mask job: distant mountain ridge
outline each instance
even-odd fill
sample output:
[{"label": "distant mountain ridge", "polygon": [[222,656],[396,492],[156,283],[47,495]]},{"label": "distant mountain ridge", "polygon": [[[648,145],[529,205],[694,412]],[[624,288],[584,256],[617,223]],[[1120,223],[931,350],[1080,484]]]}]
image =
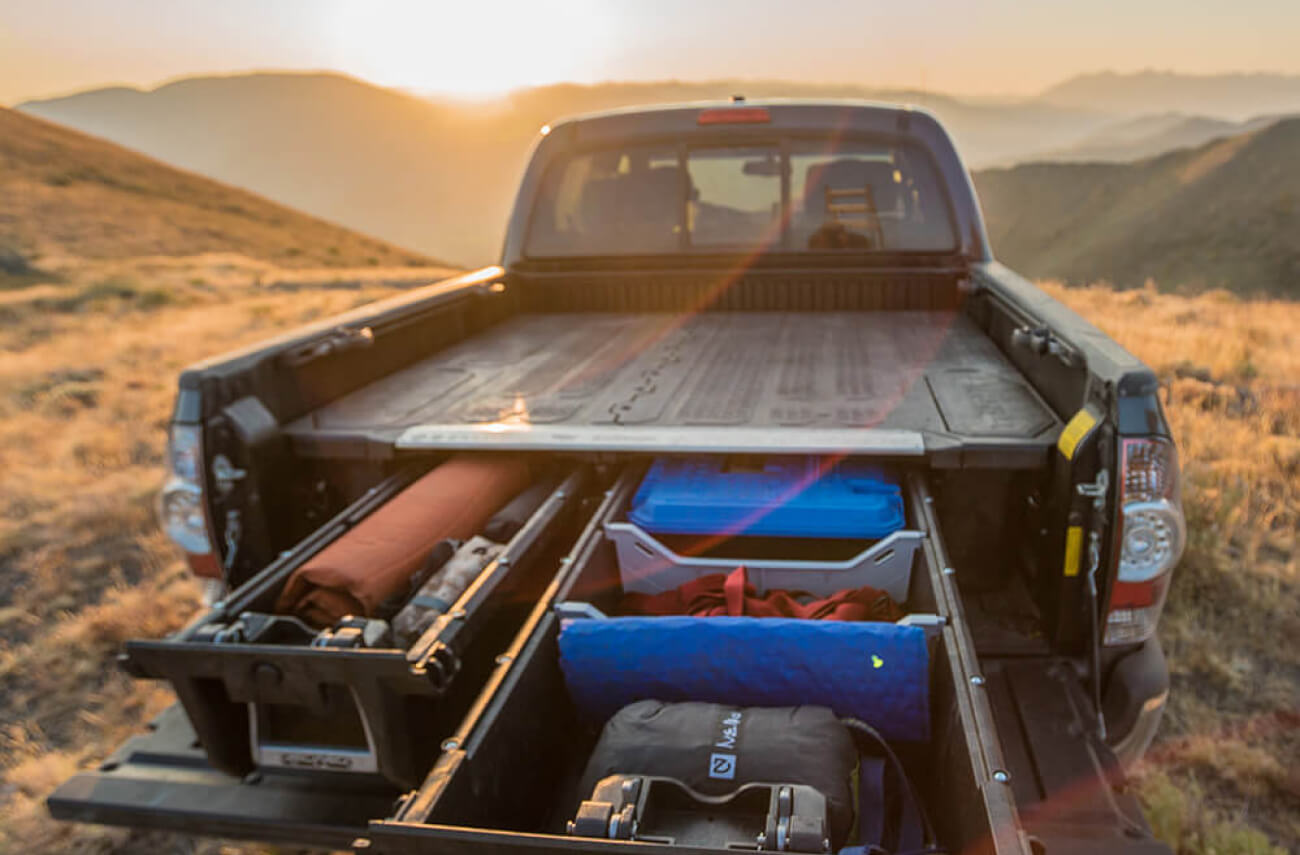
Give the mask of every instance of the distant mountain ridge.
[{"label": "distant mountain ridge", "polygon": [[276,201],[430,254],[487,262],[499,248],[504,209],[531,135],[470,132],[486,121],[404,94],[338,75],[298,74],[258,74],[184,79],[152,90],[97,90],[19,107],[25,112],[96,134],[170,163],[254,190]]},{"label": "distant mountain ridge", "polygon": [[1300,75],[1264,73],[1239,73],[1196,75],[1153,70],[1132,73],[1100,72],[1076,76],[1046,89],[1038,96],[1044,101],[1066,107],[1101,110],[1127,114],[1177,112],[1208,115],[1238,121],[1257,115],[1300,112]]},{"label": "distant mountain ridge", "polygon": [[1300,147],[1300,118],[1292,118],[1246,133],[1131,164],[1030,164],[975,173],[975,180],[996,257],[1029,276],[1060,279],[1074,285],[1106,280],[1122,287],[1138,286],[1148,279],[1189,290],[1219,288],[1300,298],[1300,172],[1294,165]]},{"label": "distant mountain ridge", "polygon": [[7,257],[6,273],[25,273],[42,255],[100,259],[155,255],[186,255],[213,252],[236,252],[287,267],[427,264],[429,259],[270,202],[252,193],[168,166],[116,145],[15,111],[0,108],[0,256]]},{"label": "distant mountain ridge", "polygon": [[1129,162],[1148,158],[1179,149],[1197,147],[1211,141],[1262,128],[1281,120],[1284,116],[1261,116],[1237,122],[1196,115],[1170,113],[1155,115],[1145,115],[1106,125],[1072,145],[1033,157],[1032,161],[1067,162]]}]

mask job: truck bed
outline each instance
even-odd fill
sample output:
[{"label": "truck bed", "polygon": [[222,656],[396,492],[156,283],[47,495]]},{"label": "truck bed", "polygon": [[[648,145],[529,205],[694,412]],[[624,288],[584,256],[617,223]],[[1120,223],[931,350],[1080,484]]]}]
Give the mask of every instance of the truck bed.
[{"label": "truck bed", "polygon": [[981,455],[997,456],[997,466],[1038,466],[1057,436],[1061,423],[1016,369],[973,322],[959,311],[899,311],[895,312],[715,313],[555,313],[518,315],[314,411],[287,427],[300,454],[338,454],[346,445],[415,449],[499,447],[524,450],[849,452],[917,456],[943,453],[965,465]]}]

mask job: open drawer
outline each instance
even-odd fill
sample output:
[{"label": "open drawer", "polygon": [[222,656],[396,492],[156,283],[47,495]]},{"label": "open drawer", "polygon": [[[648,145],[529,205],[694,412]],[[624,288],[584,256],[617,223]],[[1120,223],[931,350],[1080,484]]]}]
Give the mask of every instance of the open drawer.
[{"label": "open drawer", "polygon": [[[559,638],[565,618],[556,610],[561,604],[579,602],[613,613],[622,592],[616,545],[606,524],[622,516],[642,472],[629,470],[608,493],[560,573],[535,608],[465,720],[443,744],[442,753],[420,789],[403,798],[392,818],[373,823],[362,844],[383,852],[615,852],[646,843],[572,836],[565,829],[579,803],[578,780],[599,732],[574,705],[560,663]],[[907,529],[920,537],[905,601],[907,611],[937,616],[931,642],[928,740],[895,746],[932,819],[938,841],[952,852],[1029,853],[1018,827],[1013,801],[991,716],[923,477],[911,474],[906,481]],[[716,852],[728,850],[696,845],[677,845],[672,851]]]},{"label": "open drawer", "polygon": [[187,627],[166,639],[130,641],[121,660],[135,677],[168,681],[180,702],[95,770],[77,776],[55,791],[48,803],[56,818],[162,828],[191,828],[249,838],[344,845],[371,819],[385,815],[397,794],[418,784],[428,772],[443,740],[463,717],[494,667],[494,660],[520,627],[581,525],[577,513],[589,481],[587,468],[548,469],[534,509],[448,608],[407,646],[386,635],[376,643],[334,629],[316,630],[291,617],[274,613],[277,596],[295,570],[376,512],[419,477],[426,467],[418,464],[388,478]]}]

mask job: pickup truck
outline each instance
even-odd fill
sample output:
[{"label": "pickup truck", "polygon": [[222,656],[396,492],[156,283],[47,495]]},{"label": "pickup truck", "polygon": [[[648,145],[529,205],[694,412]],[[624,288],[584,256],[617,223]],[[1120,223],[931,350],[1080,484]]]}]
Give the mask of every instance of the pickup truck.
[{"label": "pickup truck", "polygon": [[[1123,774],[1151,742],[1166,703],[1169,676],[1155,630],[1184,538],[1177,457],[1152,371],[1095,327],[993,259],[973,187],[948,133],[921,109],[854,102],[736,100],[601,113],[542,127],[509,220],[500,264],[396,296],[190,367],[180,374],[161,511],[164,527],[214,593],[208,610],[170,638],[129,641],[120,662],[136,678],[169,681],[179,702],[97,767],[65,782],[47,802],[58,819],[383,852],[611,852],[647,843],[566,836],[575,771],[595,737],[568,704],[555,650],[566,603],[605,604],[618,559],[611,539],[652,459],[849,459],[887,468],[900,479],[911,548],[906,610],[932,616],[930,740],[907,749],[905,762],[934,821],[933,853],[1162,853]],[[321,629],[274,609],[291,574],[446,458],[509,453],[547,473],[543,495],[450,608],[406,646],[355,621]]]}]

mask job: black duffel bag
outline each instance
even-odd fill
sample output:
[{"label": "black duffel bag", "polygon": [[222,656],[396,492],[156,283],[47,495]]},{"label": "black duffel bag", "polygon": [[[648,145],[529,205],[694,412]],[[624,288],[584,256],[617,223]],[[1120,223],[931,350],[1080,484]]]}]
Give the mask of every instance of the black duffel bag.
[{"label": "black duffel bag", "polygon": [[652,775],[676,779],[702,795],[727,795],[746,783],[785,783],[811,786],[825,796],[832,841],[843,841],[851,829],[854,816],[852,781],[858,758],[853,738],[832,711],[823,707],[739,708],[707,703],[667,703],[650,700],[629,704],[609,719],[587,765],[579,792],[589,794],[600,780],[613,774]]},{"label": "black duffel bag", "polygon": [[[858,720],[840,720],[830,709],[816,706],[745,708],[698,702],[669,703],[647,700],[625,706],[608,720],[588,762],[578,793],[585,799],[603,779],[613,775],[645,775],[674,779],[703,796],[727,796],[748,783],[791,784],[812,787],[825,797],[829,836],[836,850],[847,842],[855,819],[854,778],[861,758],[882,754],[892,768],[899,791],[891,809],[880,803],[873,810],[899,815],[904,800],[912,802],[919,826],[915,831],[932,843],[933,833],[902,766],[879,734]],[[862,796],[880,788],[863,788]]]}]

